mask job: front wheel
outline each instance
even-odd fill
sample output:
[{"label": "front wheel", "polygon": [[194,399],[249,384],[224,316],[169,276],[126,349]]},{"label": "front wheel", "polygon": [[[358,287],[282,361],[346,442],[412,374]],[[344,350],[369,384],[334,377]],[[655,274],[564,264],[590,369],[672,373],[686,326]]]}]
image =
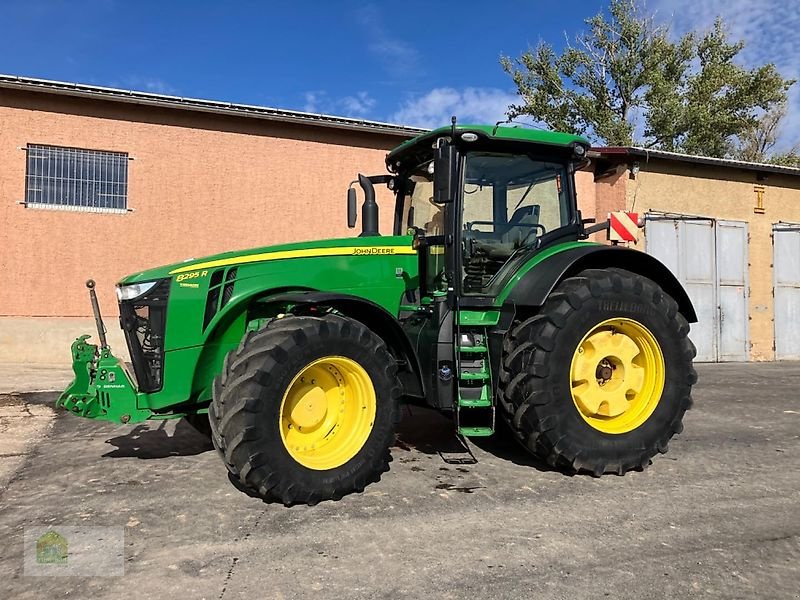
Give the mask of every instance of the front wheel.
[{"label": "front wheel", "polygon": [[527,448],[553,466],[569,471],[587,471],[597,476],[607,472],[622,474],[631,469],[645,467],[657,452],[666,452],[669,439],[682,430],[682,417],[691,405],[691,387],[697,379],[691,362],[696,352],[688,336],[689,328],[675,301],[651,280],[621,269],[586,270],[564,281],[553,292],[538,315],[514,325],[505,342],[501,382],[501,400],[505,417],[517,437]]},{"label": "front wheel", "polygon": [[388,469],[389,453],[399,415],[399,387],[396,376],[396,364],[382,340],[358,321],[331,314],[320,317],[287,317],[273,321],[257,332],[248,333],[238,349],[227,357],[223,371],[215,383],[210,415],[214,442],[231,474],[244,487],[267,500],[276,500],[285,504],[305,503],[312,504],[328,499],[338,499],[351,491],[361,491]]}]

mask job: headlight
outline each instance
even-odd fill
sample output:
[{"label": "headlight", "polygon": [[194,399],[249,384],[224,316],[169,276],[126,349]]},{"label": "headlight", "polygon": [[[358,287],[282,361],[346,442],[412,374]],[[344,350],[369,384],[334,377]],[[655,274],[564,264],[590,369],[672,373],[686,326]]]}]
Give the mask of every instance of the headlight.
[{"label": "headlight", "polygon": [[145,294],[158,284],[158,281],[153,281],[151,282],[146,282],[134,284],[119,286],[116,287],[116,293],[119,301],[126,301],[135,299]]}]

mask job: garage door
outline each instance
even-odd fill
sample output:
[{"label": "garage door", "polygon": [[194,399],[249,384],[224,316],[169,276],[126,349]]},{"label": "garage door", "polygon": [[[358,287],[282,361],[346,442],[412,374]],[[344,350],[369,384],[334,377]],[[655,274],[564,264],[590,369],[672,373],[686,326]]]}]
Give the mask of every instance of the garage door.
[{"label": "garage door", "polygon": [[800,225],[776,224],[773,228],[774,265],[775,335],[776,360],[800,360]]},{"label": "garage door", "polygon": [[697,349],[697,360],[705,362],[728,361],[746,361],[748,356],[747,263],[747,227],[745,222],[719,221],[708,218],[678,217],[648,214],[646,218],[646,251],[665,263],[684,286],[692,301],[698,316],[698,323],[692,324],[690,336]]}]

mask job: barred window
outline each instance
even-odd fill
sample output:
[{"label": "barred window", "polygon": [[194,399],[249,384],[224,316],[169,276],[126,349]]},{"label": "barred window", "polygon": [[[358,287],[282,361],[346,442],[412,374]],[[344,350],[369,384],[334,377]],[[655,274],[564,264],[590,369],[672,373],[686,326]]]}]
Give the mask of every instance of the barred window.
[{"label": "barred window", "polygon": [[112,152],[32,144],[28,144],[25,199],[26,206],[34,208],[50,208],[96,212],[127,211],[128,153]]}]

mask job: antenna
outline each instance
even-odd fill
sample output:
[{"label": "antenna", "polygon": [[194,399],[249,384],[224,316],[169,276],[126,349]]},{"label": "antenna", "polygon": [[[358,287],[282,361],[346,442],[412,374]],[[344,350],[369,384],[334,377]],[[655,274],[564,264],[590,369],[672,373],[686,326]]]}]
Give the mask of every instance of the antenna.
[{"label": "antenna", "polygon": [[492,135],[496,135],[497,128],[502,124],[512,124],[514,127],[523,126],[539,130],[546,130],[546,128],[540,126],[526,121],[518,120],[518,117],[511,117],[504,121],[499,121],[495,124]]},{"label": "antenna", "polygon": [[455,139],[456,127],[457,120],[456,116],[452,116],[451,119],[451,142],[455,143]]},{"label": "antenna", "polygon": [[508,119],[503,121],[497,121],[494,127],[492,132],[492,136],[495,136],[498,128],[501,124],[503,124],[512,122],[512,119]]}]

